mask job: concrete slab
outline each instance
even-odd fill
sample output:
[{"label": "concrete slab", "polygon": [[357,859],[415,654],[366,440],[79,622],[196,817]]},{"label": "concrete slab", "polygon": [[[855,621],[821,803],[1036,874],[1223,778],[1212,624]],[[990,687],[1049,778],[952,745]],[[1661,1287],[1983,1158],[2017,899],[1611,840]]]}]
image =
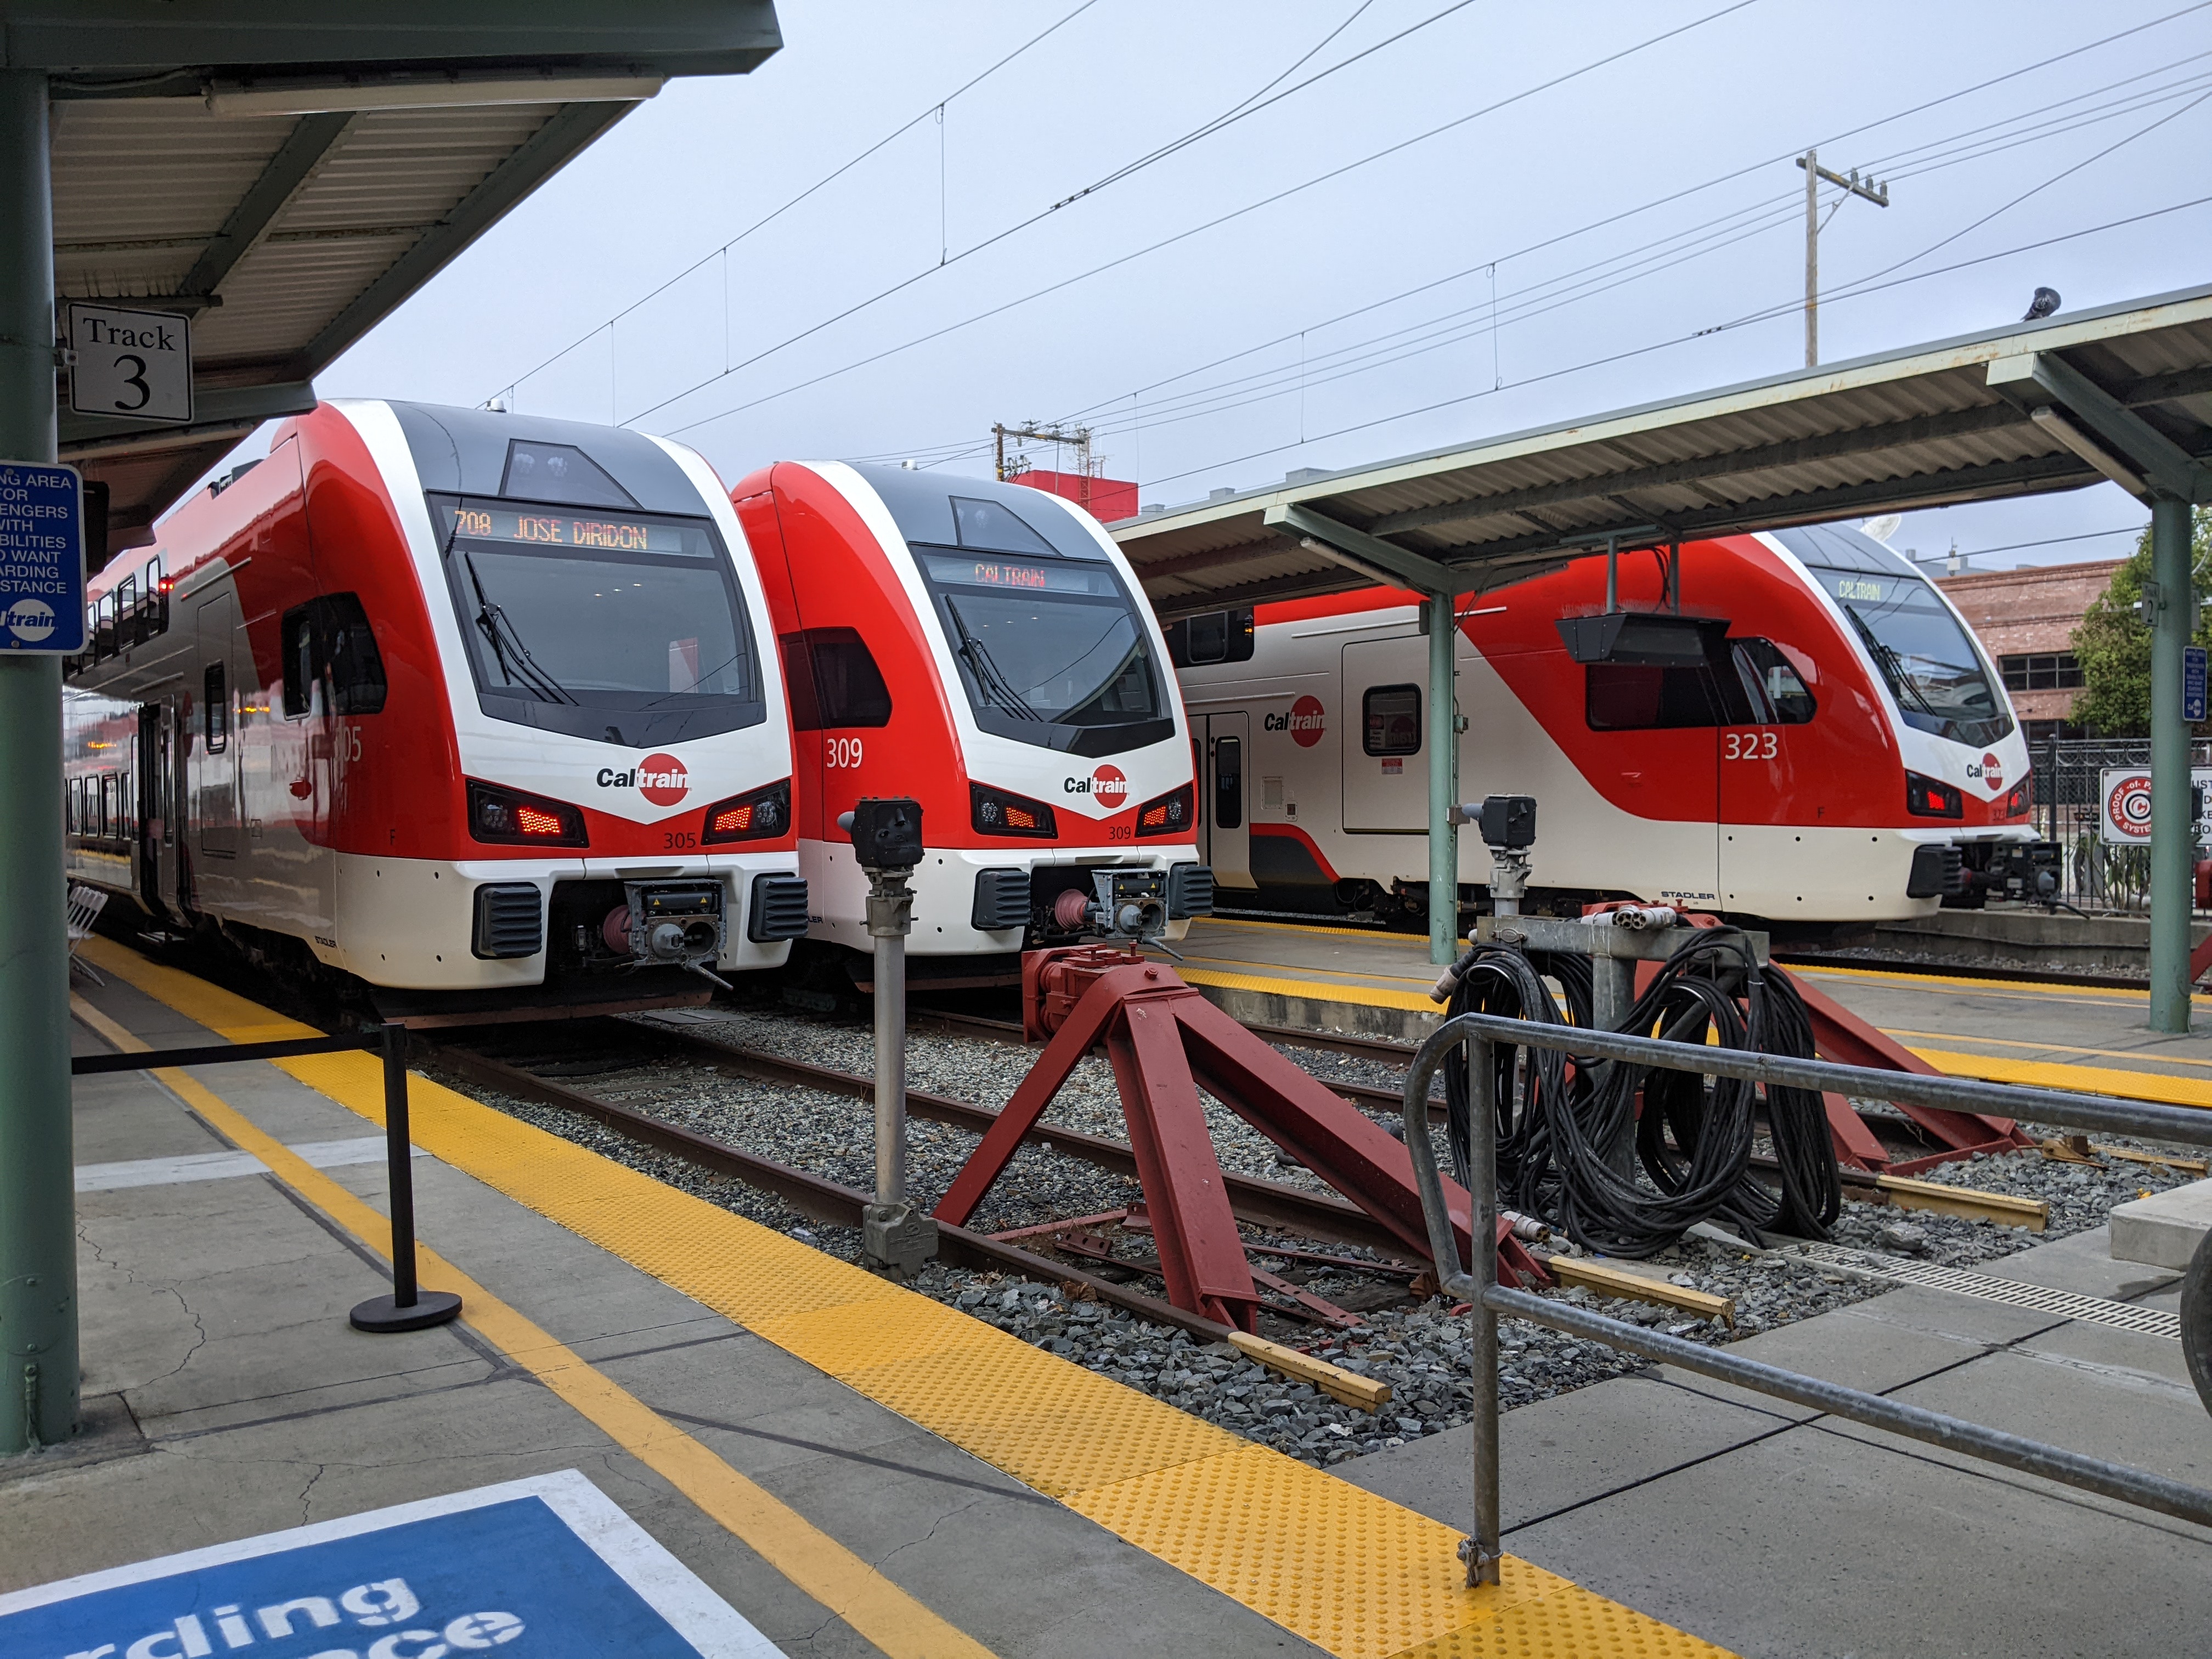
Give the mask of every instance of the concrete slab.
[{"label": "concrete slab", "polygon": [[2212,1179],[2192,1182],[2117,1206],[2110,1213],[2110,1251],[2114,1260],[2152,1265],[2178,1272],[2185,1271],[2200,1243],[2212,1230]]}]

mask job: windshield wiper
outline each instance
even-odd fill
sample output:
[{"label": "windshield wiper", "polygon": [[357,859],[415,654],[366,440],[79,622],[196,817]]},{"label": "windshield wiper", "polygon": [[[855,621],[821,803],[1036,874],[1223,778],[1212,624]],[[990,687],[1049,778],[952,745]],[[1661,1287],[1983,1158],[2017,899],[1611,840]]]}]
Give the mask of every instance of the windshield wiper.
[{"label": "windshield wiper", "polygon": [[956,603],[948,597],[944,602],[962,641],[960,654],[968,664],[988,702],[996,702],[1018,716],[1034,721],[1042,721],[1043,717],[1028,705],[1003,675],[984,646],[972,634],[959,612]]},{"label": "windshield wiper", "polygon": [[[578,700],[537,663],[504,609],[489,599],[473,561],[465,556],[465,562],[481,605],[476,621],[487,639],[502,674],[511,682],[522,684],[537,692],[542,699],[578,705]],[[510,664],[507,653],[511,648],[519,660],[519,665]]]},{"label": "windshield wiper", "polygon": [[1860,635],[1881,667],[1892,690],[1901,702],[1909,697],[1920,712],[1935,720],[1947,719],[1929,703],[1914,679],[1905,669],[1901,654],[1876,636],[1855,608],[1847,605],[1844,609]]}]

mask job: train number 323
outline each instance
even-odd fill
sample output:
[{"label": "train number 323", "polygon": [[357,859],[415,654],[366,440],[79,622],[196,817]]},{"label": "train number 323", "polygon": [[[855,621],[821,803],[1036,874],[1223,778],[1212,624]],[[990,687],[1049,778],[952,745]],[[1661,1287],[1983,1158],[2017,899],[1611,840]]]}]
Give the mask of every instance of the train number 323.
[{"label": "train number 323", "polygon": [[1724,758],[1728,760],[1771,760],[1777,757],[1778,750],[1778,735],[1772,732],[1749,731],[1725,732]]}]

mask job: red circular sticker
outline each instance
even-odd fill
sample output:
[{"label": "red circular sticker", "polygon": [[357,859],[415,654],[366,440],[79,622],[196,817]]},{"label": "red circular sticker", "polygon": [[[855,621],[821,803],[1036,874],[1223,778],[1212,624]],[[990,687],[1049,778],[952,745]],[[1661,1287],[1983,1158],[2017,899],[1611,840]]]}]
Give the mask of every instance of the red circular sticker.
[{"label": "red circular sticker", "polygon": [[1127,782],[1125,773],[1111,764],[1102,764],[1092,775],[1092,792],[1094,798],[1102,806],[1118,809],[1125,801],[1127,792]]},{"label": "red circular sticker", "polygon": [[1311,747],[1320,742],[1325,732],[1325,716],[1323,706],[1318,699],[1309,694],[1299,697],[1293,704],[1289,714],[1289,730],[1294,742],[1302,747]]},{"label": "red circular sticker", "polygon": [[1982,764],[1982,779],[1992,792],[2002,790],[2003,784],[2002,765],[2000,758],[1993,753],[1985,753]]},{"label": "red circular sticker", "polygon": [[637,784],[641,794],[648,803],[668,807],[680,803],[688,793],[689,782],[684,765],[678,758],[658,751],[642,759],[637,769]]},{"label": "red circular sticker", "polygon": [[2106,811],[2113,827],[2126,837],[2148,839],[2151,823],[2151,778],[2147,775],[2131,775],[2121,779],[2107,795]]}]

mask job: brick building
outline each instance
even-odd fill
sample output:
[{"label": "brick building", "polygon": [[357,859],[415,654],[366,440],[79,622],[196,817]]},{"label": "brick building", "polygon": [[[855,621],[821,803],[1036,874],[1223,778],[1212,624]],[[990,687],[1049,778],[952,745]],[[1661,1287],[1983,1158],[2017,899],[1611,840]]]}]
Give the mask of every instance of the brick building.
[{"label": "brick building", "polygon": [[2069,640],[2092,601],[2104,592],[2122,560],[2109,560],[1996,572],[1970,572],[1936,579],[1998,665],[2031,743],[2054,735],[2075,736],[2070,711],[2082,679]]}]

